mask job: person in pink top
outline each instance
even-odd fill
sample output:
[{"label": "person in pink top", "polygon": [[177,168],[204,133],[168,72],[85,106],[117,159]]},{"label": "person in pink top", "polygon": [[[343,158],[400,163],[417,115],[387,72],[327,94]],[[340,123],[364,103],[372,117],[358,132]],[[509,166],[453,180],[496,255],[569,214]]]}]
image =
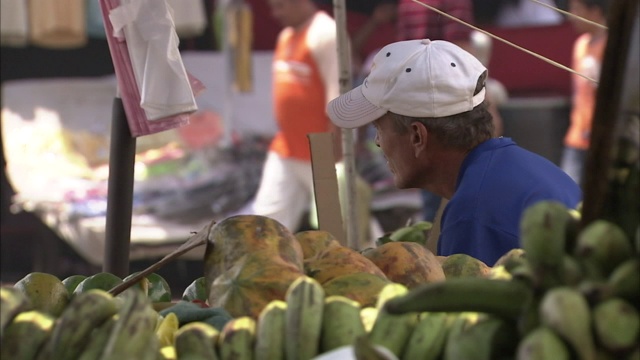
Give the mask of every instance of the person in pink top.
[{"label": "person in pink top", "polygon": [[[254,213],[275,219],[293,232],[300,230],[303,218],[307,212],[311,214],[309,222],[312,227],[318,227],[315,212],[310,148],[308,134],[313,133],[332,132],[334,136],[334,154],[337,162],[336,169],[339,178],[342,170],[341,130],[332,124],[326,113],[326,103],[339,95],[339,76],[336,25],[335,20],[312,0],[268,0],[272,15],[283,27],[277,39],[273,57],[272,74],[272,90],[274,115],[278,130],[270,145],[264,166],[261,180],[252,209]],[[366,189],[362,187],[364,180],[357,178],[360,201],[365,202]],[[368,214],[366,205],[363,210]]]},{"label": "person in pink top", "polygon": [[[564,139],[564,148],[560,167],[579,184],[582,180],[586,155],[590,142],[592,119],[595,106],[595,100],[597,89],[597,83],[576,74],[572,74],[572,106],[570,116],[570,124]],[[581,74],[596,81],[599,80],[601,64],[607,39],[607,32],[606,28],[570,17],[570,21],[581,34],[574,42],[572,57],[572,69]],[[576,15],[601,25],[606,25],[608,0],[569,0],[569,11]]]}]

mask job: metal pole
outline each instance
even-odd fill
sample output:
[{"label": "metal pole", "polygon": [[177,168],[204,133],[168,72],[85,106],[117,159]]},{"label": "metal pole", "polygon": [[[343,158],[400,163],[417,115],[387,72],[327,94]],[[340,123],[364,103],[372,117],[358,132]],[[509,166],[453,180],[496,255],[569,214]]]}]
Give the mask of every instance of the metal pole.
[{"label": "metal pole", "polygon": [[234,24],[233,20],[229,18],[230,11],[233,0],[219,0],[216,11],[221,14],[222,30],[221,38],[222,42],[221,47],[221,52],[223,60],[223,68],[224,100],[222,106],[223,136],[221,143],[222,147],[230,146],[232,135],[233,101],[234,99],[233,80],[234,69],[233,58],[233,50],[229,41],[230,31],[230,26]]},{"label": "metal pole", "polygon": [[111,273],[120,277],[126,277],[129,273],[129,265],[130,243],[132,211],[136,138],[131,135],[122,101],[119,97],[115,97],[113,103],[110,146],[108,192],[105,237],[105,256],[103,264],[103,271]]},{"label": "metal pole", "polygon": [[[356,177],[354,147],[354,136],[355,130],[351,129],[341,129],[343,158],[345,169],[346,202],[345,207],[344,222],[346,229],[348,247],[359,251],[359,230],[357,208]],[[343,94],[351,90],[352,86],[351,61],[350,47],[346,25],[346,7],[345,0],[333,0],[334,17],[336,22],[337,40],[337,50],[339,59],[339,71],[340,93]]]}]

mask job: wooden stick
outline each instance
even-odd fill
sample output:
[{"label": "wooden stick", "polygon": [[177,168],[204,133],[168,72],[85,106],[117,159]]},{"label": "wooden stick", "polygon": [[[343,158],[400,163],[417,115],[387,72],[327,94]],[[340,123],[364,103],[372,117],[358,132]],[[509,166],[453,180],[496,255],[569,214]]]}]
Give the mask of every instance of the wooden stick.
[{"label": "wooden stick", "polygon": [[211,229],[215,224],[217,222],[213,221],[212,222],[204,226],[202,230],[192,236],[184,243],[157,262],[148,267],[122,283],[109,290],[109,293],[115,296],[119,294],[135,284],[148,275],[156,271],[175,259],[189,251],[199,246],[207,244],[208,236]]}]

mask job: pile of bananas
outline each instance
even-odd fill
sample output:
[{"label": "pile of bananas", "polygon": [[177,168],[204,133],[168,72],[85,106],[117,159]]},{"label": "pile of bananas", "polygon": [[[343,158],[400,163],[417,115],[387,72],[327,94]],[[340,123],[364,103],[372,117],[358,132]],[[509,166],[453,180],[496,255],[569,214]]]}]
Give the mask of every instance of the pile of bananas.
[{"label": "pile of bananas", "polygon": [[429,317],[438,312],[457,314],[458,325],[445,326],[448,332],[447,339],[442,347],[439,355],[446,359],[490,359],[509,358],[526,359],[579,359],[583,360],[606,359],[640,359],[640,263],[638,239],[632,240],[614,223],[599,219],[579,229],[579,213],[553,201],[542,201],[528,208],[521,219],[521,255],[499,260],[502,265],[493,268],[493,278],[457,278],[413,288],[407,295],[388,300],[383,309],[388,312],[401,315],[430,312]]},{"label": "pile of bananas", "polygon": [[74,295],[58,317],[33,307],[29,300],[20,290],[5,286],[0,289],[2,317],[0,357],[4,359],[67,359],[71,360],[86,359],[157,359],[160,352],[159,341],[156,330],[159,319],[158,313],[153,309],[150,299],[141,291],[128,291],[121,296],[115,297],[100,289],[93,289]]}]

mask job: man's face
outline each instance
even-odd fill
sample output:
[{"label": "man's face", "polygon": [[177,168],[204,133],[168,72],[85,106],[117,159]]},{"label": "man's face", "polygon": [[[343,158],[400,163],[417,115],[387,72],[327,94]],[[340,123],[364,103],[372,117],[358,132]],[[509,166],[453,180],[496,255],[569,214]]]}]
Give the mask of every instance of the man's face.
[{"label": "man's face", "polygon": [[380,147],[387,161],[388,166],[393,175],[395,186],[400,189],[420,187],[421,182],[417,160],[411,140],[411,128],[404,132],[399,132],[395,123],[389,115],[385,115],[373,122],[376,131],[375,144]]},{"label": "man's face", "polygon": [[283,26],[292,26],[296,25],[297,14],[297,10],[296,6],[298,0],[268,0],[271,11],[271,16]]}]

